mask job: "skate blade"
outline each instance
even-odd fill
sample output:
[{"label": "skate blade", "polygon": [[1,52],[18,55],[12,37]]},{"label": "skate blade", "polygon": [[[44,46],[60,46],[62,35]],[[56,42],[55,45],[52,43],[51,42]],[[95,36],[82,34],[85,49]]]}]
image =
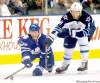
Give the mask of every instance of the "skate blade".
[{"label": "skate blade", "polygon": [[87,70],[83,70],[85,71],[78,71],[79,76],[81,74],[87,74],[88,73]]},{"label": "skate blade", "polygon": [[55,74],[65,74],[66,72],[67,71],[64,71],[60,72],[55,72]]}]

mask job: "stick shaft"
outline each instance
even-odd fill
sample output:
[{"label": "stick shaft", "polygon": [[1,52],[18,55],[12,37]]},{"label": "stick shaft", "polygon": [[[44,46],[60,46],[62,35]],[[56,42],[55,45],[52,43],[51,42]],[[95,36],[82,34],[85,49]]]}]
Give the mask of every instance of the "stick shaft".
[{"label": "stick shaft", "polygon": [[19,72],[26,68],[25,66],[23,67],[11,74],[4,78],[5,79],[7,79],[13,76]]},{"label": "stick shaft", "polygon": [[45,68],[47,69],[48,58],[47,55],[48,57],[47,52],[47,44],[45,47],[45,53],[46,51],[45,58]]}]

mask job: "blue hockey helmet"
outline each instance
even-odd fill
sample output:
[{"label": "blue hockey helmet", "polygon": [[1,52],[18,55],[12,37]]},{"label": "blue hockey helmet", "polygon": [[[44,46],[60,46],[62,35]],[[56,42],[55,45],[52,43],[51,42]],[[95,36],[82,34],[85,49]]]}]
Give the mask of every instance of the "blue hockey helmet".
[{"label": "blue hockey helmet", "polygon": [[31,24],[29,28],[29,32],[32,31],[39,31],[40,29],[40,27],[36,24]]}]

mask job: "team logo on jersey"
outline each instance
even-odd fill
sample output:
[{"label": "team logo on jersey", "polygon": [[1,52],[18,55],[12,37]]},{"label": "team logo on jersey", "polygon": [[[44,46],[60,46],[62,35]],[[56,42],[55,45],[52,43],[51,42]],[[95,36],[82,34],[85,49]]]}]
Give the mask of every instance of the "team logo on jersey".
[{"label": "team logo on jersey", "polygon": [[26,39],[30,36],[26,35],[22,37],[24,38],[22,39]]},{"label": "team logo on jersey", "polygon": [[85,21],[90,22],[91,19],[90,16],[85,19],[87,20]]},{"label": "team logo on jersey", "polygon": [[21,40],[19,45],[22,46],[20,47],[26,46],[27,48],[28,44],[22,41]]},{"label": "team logo on jersey", "polygon": [[64,15],[63,18],[64,20],[68,20],[68,19],[67,15]]}]

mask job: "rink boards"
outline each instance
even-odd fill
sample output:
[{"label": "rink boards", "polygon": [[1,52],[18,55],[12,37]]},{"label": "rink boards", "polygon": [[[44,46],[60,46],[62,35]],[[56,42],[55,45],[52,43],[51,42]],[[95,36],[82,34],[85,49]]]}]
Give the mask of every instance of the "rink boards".
[{"label": "rink boards", "polygon": [[[0,56],[0,64],[14,64],[22,62],[21,61],[21,55],[19,54],[10,54],[6,55]],[[100,58],[100,50],[98,49],[96,50],[90,50],[90,52],[89,59],[98,58]],[[59,61],[63,59],[63,52],[54,52],[55,61]],[[76,59],[74,60],[79,59],[82,58],[80,56],[80,52],[79,51],[75,51],[72,57],[72,59]],[[36,61],[37,63],[38,59],[37,58],[34,62]]]},{"label": "rink boards", "polygon": [[[18,63],[22,62],[21,61],[21,55],[20,48],[17,43],[18,37],[22,36],[28,33],[28,28],[31,23],[38,23],[41,27],[41,32],[43,32],[45,34],[49,34],[55,26],[59,23],[61,16],[30,16],[26,17],[4,17],[0,18],[0,64]],[[90,43],[89,42],[90,52],[89,58],[100,58],[100,26],[99,22],[100,24],[100,19],[97,18],[100,18],[100,15],[93,15],[93,19],[95,20],[96,28],[97,28]],[[63,39],[61,39],[57,38],[54,42],[52,46],[52,48],[54,52],[55,61],[56,60],[62,60],[63,58]],[[79,46],[77,45],[73,54],[72,60],[73,59],[80,59]]]}]

